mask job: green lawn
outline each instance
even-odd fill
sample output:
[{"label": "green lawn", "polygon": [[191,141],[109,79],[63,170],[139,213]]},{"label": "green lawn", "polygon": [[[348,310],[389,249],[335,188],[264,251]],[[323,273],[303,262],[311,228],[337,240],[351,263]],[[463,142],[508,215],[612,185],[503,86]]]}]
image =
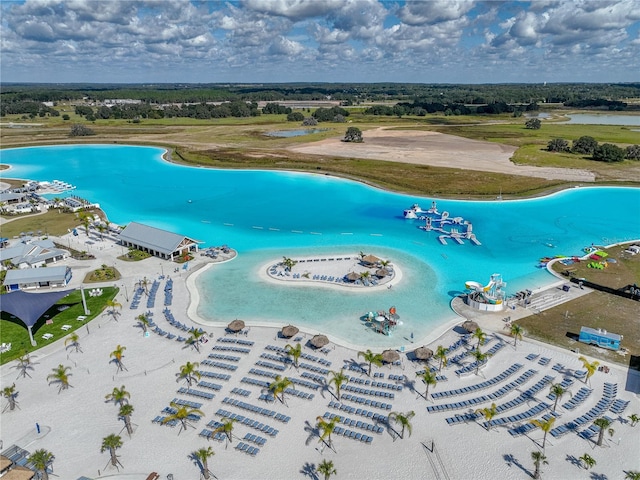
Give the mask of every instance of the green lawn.
[{"label": "green lawn", "polygon": [[[103,295],[91,298],[85,290],[85,297],[90,314],[85,321],[78,321],[77,317],[84,314],[80,291],[76,290],[59,301],[40,317],[32,330],[37,344],[34,348],[30,342],[27,328],[23,323],[6,312],[1,312],[0,323],[0,339],[2,343],[11,343],[12,347],[10,351],[0,354],[0,364],[4,364],[26,353],[32,352],[55,341],[68,336],[75,330],[85,327],[92,319],[102,314],[108,301],[113,299],[120,290],[115,287],[102,287]],[[46,341],[41,337],[48,332],[54,337]],[[60,329],[65,324],[71,325],[71,329],[64,331]],[[60,312],[59,307],[68,307]],[[47,320],[52,320],[52,324],[46,324]]]}]

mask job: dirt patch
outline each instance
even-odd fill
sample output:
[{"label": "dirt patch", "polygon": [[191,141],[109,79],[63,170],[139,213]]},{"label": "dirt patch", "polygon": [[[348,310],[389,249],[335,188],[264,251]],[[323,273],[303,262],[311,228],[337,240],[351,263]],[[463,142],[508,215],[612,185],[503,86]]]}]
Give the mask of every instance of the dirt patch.
[{"label": "dirt patch", "polygon": [[500,173],[541,178],[582,182],[595,182],[595,174],[584,170],[516,165],[510,160],[517,147],[470,139],[429,131],[407,130],[398,130],[381,127],[376,129],[364,131],[364,143],[354,143],[342,142],[340,138],[327,139],[316,142],[293,146],[287,149],[295,152],[309,154],[356,158],[375,159],[397,162]]}]

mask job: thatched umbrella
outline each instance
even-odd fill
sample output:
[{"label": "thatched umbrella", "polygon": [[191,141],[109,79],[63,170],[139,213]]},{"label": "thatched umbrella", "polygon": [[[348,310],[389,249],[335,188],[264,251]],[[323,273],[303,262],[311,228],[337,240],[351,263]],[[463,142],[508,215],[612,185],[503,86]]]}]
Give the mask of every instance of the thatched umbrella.
[{"label": "thatched umbrella", "polygon": [[432,350],[425,347],[426,346],[422,346],[417,348],[416,348],[413,353],[414,353],[415,357],[420,360],[426,360],[430,359],[433,355],[433,351]]},{"label": "thatched umbrella", "polygon": [[297,327],[290,325],[283,327],[281,331],[283,337],[287,338],[291,338],[299,332],[299,330]]},{"label": "thatched umbrella", "polygon": [[367,255],[362,258],[362,261],[369,264],[375,264],[381,261],[381,259],[374,255],[370,255]]},{"label": "thatched umbrella", "polygon": [[329,339],[324,335],[315,335],[310,341],[311,344],[316,348],[321,348],[328,344],[329,343]]},{"label": "thatched umbrella", "polygon": [[238,332],[242,330],[245,326],[245,325],[244,321],[236,319],[229,324],[228,325],[227,329],[233,332]]},{"label": "thatched umbrella", "polygon": [[385,363],[393,363],[399,360],[401,358],[400,357],[398,352],[394,350],[389,349],[382,352],[382,358]]},{"label": "thatched umbrella", "polygon": [[466,330],[471,333],[475,332],[479,327],[479,325],[475,322],[470,320],[466,320],[461,326]]},{"label": "thatched umbrella", "polygon": [[376,276],[380,278],[383,278],[388,275],[389,272],[385,269],[378,269],[377,271],[376,269],[375,276]]},{"label": "thatched umbrella", "polygon": [[354,282],[360,278],[360,276],[358,273],[354,272],[350,272],[344,277],[348,280],[352,282]]}]

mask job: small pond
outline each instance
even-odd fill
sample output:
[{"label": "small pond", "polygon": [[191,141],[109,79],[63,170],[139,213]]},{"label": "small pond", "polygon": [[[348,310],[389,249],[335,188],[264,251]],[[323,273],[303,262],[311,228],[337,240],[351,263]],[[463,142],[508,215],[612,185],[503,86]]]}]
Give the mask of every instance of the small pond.
[{"label": "small pond", "polygon": [[640,126],[640,115],[628,115],[602,114],[573,114],[567,116],[571,119],[565,123],[571,124],[608,125],[617,125]]},{"label": "small pond", "polygon": [[329,130],[327,129],[311,128],[313,129],[302,129],[292,130],[274,131],[265,133],[265,135],[273,137],[288,138],[301,136],[319,133]]}]

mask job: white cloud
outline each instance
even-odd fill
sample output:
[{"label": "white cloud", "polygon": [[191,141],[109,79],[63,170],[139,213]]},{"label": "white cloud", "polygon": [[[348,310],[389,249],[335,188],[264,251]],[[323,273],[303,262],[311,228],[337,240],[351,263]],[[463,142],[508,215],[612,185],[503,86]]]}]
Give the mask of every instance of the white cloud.
[{"label": "white cloud", "polygon": [[474,0],[432,0],[434,1],[414,2],[409,2],[400,9],[397,16],[405,23],[409,25],[431,25],[442,22],[456,20],[465,16],[474,6]]}]

